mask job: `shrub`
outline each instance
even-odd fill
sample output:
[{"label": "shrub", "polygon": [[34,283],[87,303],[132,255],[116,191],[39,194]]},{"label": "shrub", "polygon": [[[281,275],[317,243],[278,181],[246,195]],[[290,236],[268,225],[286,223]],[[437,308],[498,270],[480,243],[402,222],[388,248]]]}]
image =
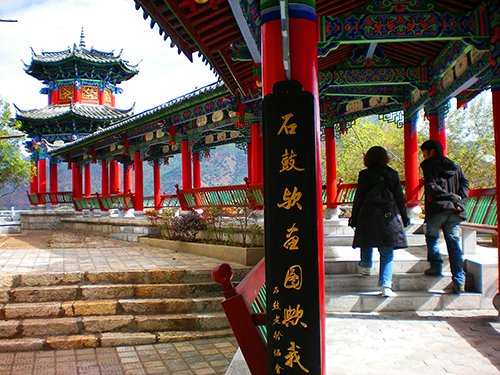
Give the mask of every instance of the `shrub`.
[{"label": "shrub", "polygon": [[170,234],[173,240],[188,241],[193,241],[196,237],[199,231],[205,229],[206,227],[204,223],[200,214],[193,210],[186,212],[174,217],[171,223],[170,228]]}]

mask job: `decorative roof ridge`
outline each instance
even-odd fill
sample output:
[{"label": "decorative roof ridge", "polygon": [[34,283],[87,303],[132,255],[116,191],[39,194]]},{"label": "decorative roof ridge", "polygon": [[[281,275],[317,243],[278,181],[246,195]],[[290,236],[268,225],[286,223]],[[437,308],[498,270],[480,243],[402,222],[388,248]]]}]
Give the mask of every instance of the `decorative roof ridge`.
[{"label": "decorative roof ridge", "polygon": [[108,105],[87,103],[80,103],[71,101],[70,103],[60,104],[50,104],[47,106],[39,108],[28,109],[26,110],[20,109],[17,105],[13,103],[14,108],[16,109],[17,113],[21,115],[24,113],[28,113],[37,111],[48,110],[55,107],[62,109],[66,108],[70,111],[74,113],[79,107],[84,108],[101,108],[105,107],[112,110],[126,115],[132,112],[135,108],[136,103],[133,103],[131,107],[127,109],[123,109],[112,107]]}]

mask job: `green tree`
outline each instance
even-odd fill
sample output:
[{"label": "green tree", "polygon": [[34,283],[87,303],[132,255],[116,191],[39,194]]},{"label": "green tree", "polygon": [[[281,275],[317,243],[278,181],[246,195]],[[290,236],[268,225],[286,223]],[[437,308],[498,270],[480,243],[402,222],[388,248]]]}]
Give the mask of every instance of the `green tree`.
[{"label": "green tree", "polygon": [[11,122],[11,113],[9,104],[0,97],[0,198],[13,192],[20,187],[25,185],[29,182],[30,176],[30,163],[22,155],[16,138],[8,138],[16,132],[17,124]]},{"label": "green tree", "polygon": [[380,145],[386,148],[391,158],[390,166],[396,170],[403,180],[404,172],[403,129],[398,127],[393,123],[381,123],[376,116],[357,119],[356,124],[346,133],[336,139],[337,169],[337,174],[338,178],[343,178],[345,183],[356,183],[359,171],[365,168],[363,162],[364,153],[372,146]]},{"label": "green tree", "polygon": [[455,109],[451,110],[446,118],[448,156],[460,166],[471,183],[473,188],[495,187],[495,160],[494,137],[492,105],[491,92],[483,92],[483,93],[470,101],[465,109]]},{"label": "green tree", "polygon": [[[471,183],[473,188],[495,187],[495,154],[491,91],[485,91],[469,102],[466,109],[457,109],[454,100],[446,119],[448,156],[460,166]],[[343,178],[345,183],[356,183],[359,170],[364,169],[363,160],[364,153],[371,147],[375,145],[381,145],[387,149],[392,159],[390,164],[400,175],[404,180],[404,140],[403,129],[397,127],[392,123],[387,124],[380,122],[376,116],[358,119],[353,127],[345,134],[336,139],[337,167],[337,178]],[[424,119],[424,114],[422,110],[418,117],[422,119],[418,127],[418,139],[419,145],[429,138],[429,126],[428,121]]]}]

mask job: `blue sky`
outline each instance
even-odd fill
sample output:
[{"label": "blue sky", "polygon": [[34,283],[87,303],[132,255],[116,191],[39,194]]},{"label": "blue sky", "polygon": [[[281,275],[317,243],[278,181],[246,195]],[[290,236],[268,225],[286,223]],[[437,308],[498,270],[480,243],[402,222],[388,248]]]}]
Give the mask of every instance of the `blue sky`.
[{"label": "blue sky", "polygon": [[135,2],[131,0],[0,0],[0,20],[18,20],[14,23],[0,21],[0,97],[16,105],[21,109],[41,108],[47,105],[47,97],[38,93],[43,86],[39,81],[25,73],[22,61],[28,64],[31,60],[31,47],[36,53],[60,51],[79,43],[81,28],[84,28],[86,49],[94,48],[101,51],[118,53],[123,50],[121,57],[133,64],[139,63],[139,75],[120,85],[124,92],[116,97],[116,108],[127,109],[135,103],[135,113],[139,113],[216,81],[216,75],[195,55],[193,64],[182,54],[178,54],[176,47],[170,48],[170,38],[166,41],[159,35],[157,27],[150,29],[150,19],[144,20],[142,11],[135,9]]}]

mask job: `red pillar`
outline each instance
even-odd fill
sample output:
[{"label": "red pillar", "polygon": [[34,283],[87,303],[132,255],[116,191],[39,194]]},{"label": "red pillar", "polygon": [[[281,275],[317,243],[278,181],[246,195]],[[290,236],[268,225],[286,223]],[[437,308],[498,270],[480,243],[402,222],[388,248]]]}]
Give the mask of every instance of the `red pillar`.
[{"label": "red pillar", "polygon": [[117,165],[115,160],[111,160],[109,164],[109,187],[110,191],[108,192],[111,194],[115,194],[118,187],[116,183],[116,173],[117,173],[116,169]]},{"label": "red pillar", "polygon": [[156,160],[155,159],[153,166],[154,188],[154,201],[155,209],[158,210],[162,208],[160,206],[161,186],[160,161]]},{"label": "red pillar", "polygon": [[58,91],[52,91],[50,95],[49,104],[55,105],[59,103]]},{"label": "red pillar", "polygon": [[74,103],[81,103],[82,95],[81,88],[79,89],[75,88],[74,91],[74,95],[73,99]]},{"label": "red pillar", "polygon": [[443,155],[446,156],[447,154],[447,145],[446,130],[444,120],[443,120],[441,126],[439,123],[439,119],[440,115],[439,113],[440,109],[436,109],[429,112],[426,116],[429,122],[429,127],[430,139],[435,140],[440,142],[443,148]]},{"label": "red pillar", "polygon": [[252,146],[250,141],[248,144],[247,142],[247,174],[248,182],[251,183],[253,182],[252,165]]},{"label": "red pillar", "polygon": [[31,172],[30,189],[30,193],[38,193],[38,163],[35,161],[34,160],[31,164]]},{"label": "red pillar", "polygon": [[98,104],[101,105],[104,103],[104,91],[99,90],[98,93]]},{"label": "red pillar", "polygon": [[132,191],[132,180],[133,176],[132,175],[132,164],[128,164],[124,163],[123,166],[123,191],[124,193],[128,193]]},{"label": "red pillar", "polygon": [[49,174],[50,172],[50,192],[57,192],[58,190],[58,164],[56,161],[50,163]]},{"label": "red pillar", "polygon": [[76,198],[82,197],[82,176],[81,169],[77,164],[76,162],[72,162],[72,169],[73,193]]},{"label": "red pillar", "polygon": [[200,188],[201,186],[201,171],[199,155],[200,154],[197,153],[193,154],[193,161],[192,159],[193,167],[193,187],[196,188]]},{"label": "red pillar", "polygon": [[192,189],[191,161],[191,154],[189,146],[189,142],[186,138],[181,141],[182,168],[182,189]]},{"label": "red pillar", "polygon": [[[496,166],[496,188],[500,187],[500,162],[499,164],[500,157],[500,81],[492,82],[492,94],[493,114],[494,136],[495,144]],[[493,303],[496,309],[500,312],[500,247],[497,248],[498,256],[498,272],[499,272],[497,293],[494,298]],[[497,198],[497,212],[500,212],[500,204]],[[497,223],[497,232],[500,228],[500,225]]]},{"label": "red pillar", "polygon": [[138,211],[142,211],[144,207],[143,179],[143,162],[140,151],[136,151],[134,154],[135,184],[135,209]]},{"label": "red pillar", "polygon": [[108,195],[109,193],[109,179],[108,164],[106,160],[102,160],[101,163],[101,194],[104,195]]},{"label": "red pillar", "polygon": [[[408,119],[405,119],[404,128],[404,156],[405,178],[405,191],[406,201],[415,201],[419,199],[419,191],[418,187],[419,183],[418,178],[419,174],[418,151],[418,136],[416,126],[416,118],[412,118]],[[419,204],[415,202],[416,203],[408,203],[408,207],[413,207]]]},{"label": "red pillar", "polygon": [[43,193],[47,192],[46,170],[46,159],[44,158],[38,160],[38,179],[39,187],[38,192]]},{"label": "red pillar", "polygon": [[[292,0],[288,2],[289,12],[289,27],[291,79],[300,82],[304,91],[308,91],[314,96],[315,118],[314,126],[315,138],[315,161],[317,214],[316,212],[317,230],[317,254],[311,254],[311,257],[317,257],[318,275],[310,275],[318,278],[318,298],[320,339],[319,343],[311,342],[311,349],[315,345],[319,345],[321,365],[316,374],[326,374],[325,355],[325,314],[323,240],[322,187],[321,164],[320,129],[317,48],[317,20],[315,12],[315,2],[311,1],[303,2],[299,0]],[[270,12],[266,15],[267,19],[263,19],[261,28],[262,52],[262,96],[272,93],[273,84],[286,78],[283,61],[282,37],[281,22],[279,16],[279,4],[277,0],[266,2],[261,0],[261,8],[265,5]],[[273,361],[272,353],[268,353],[268,360]],[[266,268],[272,265],[266,264]]]},{"label": "red pillar", "polygon": [[84,195],[86,196],[90,196],[91,194],[91,169],[90,164],[86,164],[84,167]]},{"label": "red pillar", "polygon": [[334,133],[334,129],[328,126],[325,130],[325,137],[326,171],[326,184],[327,206],[329,208],[335,208],[338,206],[334,203],[337,195],[337,175],[336,152],[336,146]]},{"label": "red pillar", "polygon": [[263,143],[262,136],[260,130],[260,124],[254,121],[251,125],[251,147],[252,149],[251,154],[252,184],[263,184]]}]

